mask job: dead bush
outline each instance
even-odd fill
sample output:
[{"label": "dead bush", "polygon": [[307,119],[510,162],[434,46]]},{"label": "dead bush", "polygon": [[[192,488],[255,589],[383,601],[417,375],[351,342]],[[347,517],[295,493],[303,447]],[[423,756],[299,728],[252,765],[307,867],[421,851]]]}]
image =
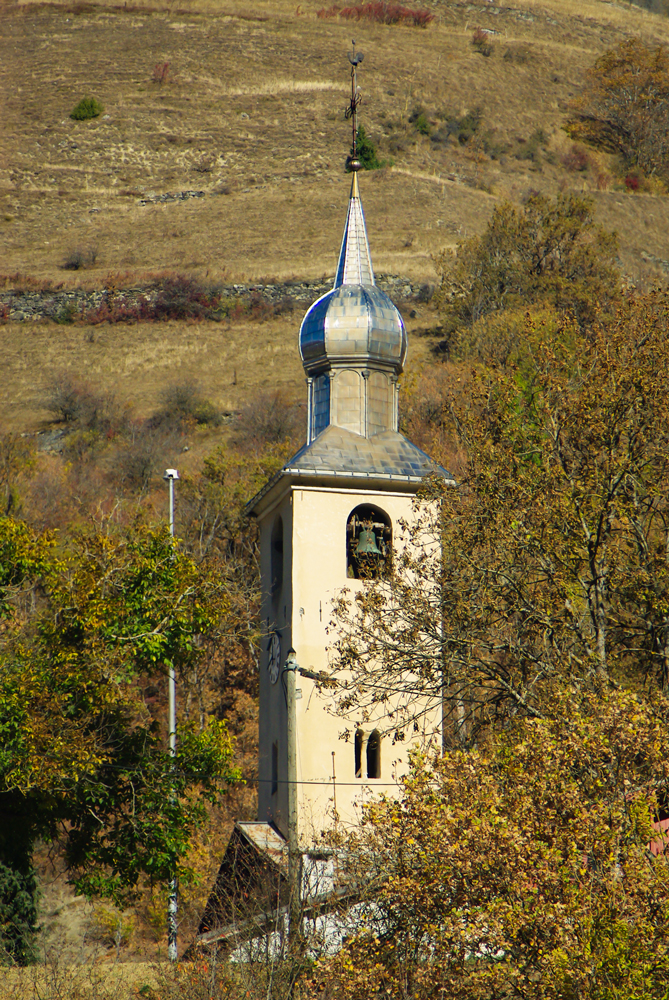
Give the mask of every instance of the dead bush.
[{"label": "dead bush", "polygon": [[97,248],[93,246],[87,247],[78,247],[70,251],[63,262],[62,267],[67,270],[77,270],[92,266],[96,263],[98,254]]},{"label": "dead bush", "polygon": [[336,3],[329,8],[324,8],[317,12],[317,17],[327,19],[338,17],[346,20],[367,21],[389,25],[401,25],[425,28],[436,17],[430,11],[418,8],[409,8],[391,0],[372,0],[372,2],[360,3],[351,6],[339,7]]},{"label": "dead bush", "polygon": [[590,164],[590,160],[586,150],[581,145],[573,144],[569,150],[561,156],[560,160],[565,169],[571,172],[583,172],[587,170]]},{"label": "dead bush", "polygon": [[97,393],[85,382],[72,377],[65,372],[53,377],[45,388],[44,405],[54,416],[57,421],[111,436],[118,430],[123,418],[123,411],[112,393]]},{"label": "dead bush", "polygon": [[245,406],[236,419],[232,438],[236,446],[242,448],[248,447],[255,450],[264,446],[288,442],[297,447],[304,437],[305,417],[303,407],[292,404],[288,401],[284,392],[278,390],[268,395],[261,395]]},{"label": "dead bush", "polygon": [[179,320],[190,319],[221,318],[217,313],[220,300],[220,292],[216,286],[203,283],[194,278],[180,275],[163,279],[160,283],[150,317],[159,320],[175,319]]},{"label": "dead bush", "polygon": [[175,456],[183,450],[184,438],[183,433],[173,428],[155,427],[149,422],[138,422],[130,426],[126,435],[119,442],[111,459],[112,477],[120,486],[133,492],[145,492],[149,487],[154,477],[163,472],[166,467],[175,466]]},{"label": "dead bush", "polygon": [[480,27],[476,27],[472,36],[472,45],[475,50],[487,58],[492,54],[493,48],[491,39],[491,35],[489,31]]},{"label": "dead bush", "polygon": [[162,86],[167,81],[169,73],[169,62],[160,63],[160,62],[155,65],[152,77],[152,81]]},{"label": "dead bush", "polygon": [[175,422],[182,424],[192,422],[214,426],[219,426],[223,418],[220,410],[208,399],[203,396],[199,381],[192,379],[186,379],[181,381],[172,383],[165,388],[161,394],[161,409],[157,415],[158,421],[166,423]]}]

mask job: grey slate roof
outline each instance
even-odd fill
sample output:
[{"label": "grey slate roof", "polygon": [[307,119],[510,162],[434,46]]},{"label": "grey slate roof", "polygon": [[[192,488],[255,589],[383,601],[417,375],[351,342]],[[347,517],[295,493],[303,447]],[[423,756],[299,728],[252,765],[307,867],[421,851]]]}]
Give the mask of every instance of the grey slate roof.
[{"label": "grey slate roof", "polygon": [[309,445],[304,445],[246,506],[247,513],[252,512],[257,504],[283,476],[306,477],[339,477],[347,479],[419,483],[425,476],[433,474],[455,485],[454,477],[419,448],[396,431],[386,431],[368,438],[354,433],[331,424]]},{"label": "grey slate roof", "polygon": [[420,479],[432,473],[450,480],[452,476],[425,453],[396,431],[385,431],[369,438],[330,424],[310,445],[302,448],[284,467],[283,472],[301,475],[336,474],[352,477]]}]

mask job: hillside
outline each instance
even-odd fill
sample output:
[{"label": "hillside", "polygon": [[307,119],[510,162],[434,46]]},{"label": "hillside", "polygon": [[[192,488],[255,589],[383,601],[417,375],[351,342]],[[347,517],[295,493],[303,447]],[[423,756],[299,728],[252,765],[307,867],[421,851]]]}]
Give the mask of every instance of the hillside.
[{"label": "hillside", "polygon": [[[433,279],[432,253],[483,227],[494,205],[504,198],[520,201],[531,191],[585,190],[594,196],[599,221],[620,233],[622,270],[633,281],[652,282],[665,273],[664,235],[669,219],[664,193],[628,193],[607,156],[590,154],[582,171],[565,156],[572,143],[561,129],[565,104],[580,88],[585,70],[602,51],[635,34],[650,43],[669,40],[669,20],[638,7],[595,0],[519,0],[513,5],[429,0],[436,19],[425,30],[317,17],[321,2],[191,3],[187,4],[77,2],[3,3],[0,81],[5,117],[0,143],[0,246],[5,289],[25,280],[99,288],[110,281],[129,284],[166,271],[232,281],[319,277],[333,272],[349,186],[342,168],[350,136],[343,114],[348,84],[346,52],[353,34],[366,55],[360,74],[363,96],[361,120],[389,166],[362,177],[362,189],[376,271],[406,275],[418,282]],[[183,332],[177,323],[162,330],[101,331],[94,347],[82,350],[80,332],[53,328],[28,331],[25,326],[6,325],[3,339],[10,405],[1,414],[11,427],[34,429],[45,414],[28,402],[50,371],[67,368],[121,389],[141,407],[152,402],[155,379],[174,369],[205,374],[208,391],[226,408],[242,405],[245,387],[258,380],[256,363],[269,352],[274,362],[263,387],[285,385],[299,398],[302,384],[293,349],[297,314],[275,325],[238,328],[246,349],[221,328]],[[475,142],[438,141],[444,121],[478,109],[483,115]],[[93,95],[106,107],[103,116],[88,122],[72,121],[69,111],[83,95]],[[492,54],[484,58],[470,43],[475,25],[490,31]],[[68,257],[80,248],[96,259],[82,271],[63,269]],[[229,378],[225,376],[201,360],[207,349],[216,352]],[[411,121],[422,109],[433,136],[421,135]],[[169,63],[164,82],[154,82],[154,67]],[[430,323],[420,310],[414,325]],[[238,361],[228,372],[227,351]]]}]

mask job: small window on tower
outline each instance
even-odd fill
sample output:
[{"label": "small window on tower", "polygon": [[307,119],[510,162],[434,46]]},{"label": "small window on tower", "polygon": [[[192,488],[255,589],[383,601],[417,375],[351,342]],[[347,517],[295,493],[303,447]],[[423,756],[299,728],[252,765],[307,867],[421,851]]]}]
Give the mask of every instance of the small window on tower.
[{"label": "small window on tower", "polygon": [[271,775],[271,794],[275,795],[278,789],[278,746],[275,741],[272,745],[271,768],[272,768]]},{"label": "small window on tower", "polygon": [[374,730],[370,735],[367,742],[367,778],[381,778],[381,758],[380,754],[381,748],[381,736],[378,730]]},{"label": "small window on tower", "polygon": [[350,514],[347,521],[347,577],[358,579],[375,579],[390,577],[392,568],[392,527],[390,518],[381,508],[367,504],[356,507]]},{"label": "small window on tower", "polygon": [[354,743],[354,754],[355,776],[357,778],[362,778],[362,763],[364,739],[364,734],[362,730],[358,729],[355,734]]},{"label": "small window on tower", "polygon": [[277,606],[283,582],[283,559],[284,541],[283,524],[282,519],[279,515],[274,523],[271,538],[271,577],[270,586],[272,599]]}]

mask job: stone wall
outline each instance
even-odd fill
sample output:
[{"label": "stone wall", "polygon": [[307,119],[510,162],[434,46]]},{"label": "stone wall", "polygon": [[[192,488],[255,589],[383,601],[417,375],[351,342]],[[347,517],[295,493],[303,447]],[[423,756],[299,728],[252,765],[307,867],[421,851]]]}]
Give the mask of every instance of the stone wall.
[{"label": "stone wall", "polygon": [[[67,322],[99,307],[109,293],[104,290],[88,291],[77,289],[67,289],[41,291],[17,290],[0,292],[0,317],[12,321],[50,320],[58,322]],[[258,297],[271,304],[285,303],[289,300],[304,309],[332,287],[332,279],[317,281],[291,281],[273,284],[234,284],[217,286],[216,290],[224,299],[236,298],[250,300]],[[432,295],[433,287],[428,285],[418,285],[401,276],[379,275],[375,281],[397,303],[418,300],[426,301]],[[113,294],[115,304],[122,303],[130,307],[139,302],[152,303],[159,293],[160,285],[152,284],[115,290]]]}]

